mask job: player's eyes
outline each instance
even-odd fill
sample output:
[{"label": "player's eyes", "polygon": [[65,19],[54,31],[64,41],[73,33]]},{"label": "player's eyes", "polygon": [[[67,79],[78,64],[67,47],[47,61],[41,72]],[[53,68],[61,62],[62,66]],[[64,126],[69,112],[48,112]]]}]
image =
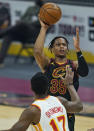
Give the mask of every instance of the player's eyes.
[{"label": "player's eyes", "polygon": [[56,46],[60,46],[62,44],[58,43],[57,42]]},{"label": "player's eyes", "polygon": [[68,46],[64,43],[60,44],[62,43],[56,43],[56,46],[62,46],[60,45],[64,46]]},{"label": "player's eyes", "polygon": [[64,43],[61,45],[66,46],[68,46]]}]

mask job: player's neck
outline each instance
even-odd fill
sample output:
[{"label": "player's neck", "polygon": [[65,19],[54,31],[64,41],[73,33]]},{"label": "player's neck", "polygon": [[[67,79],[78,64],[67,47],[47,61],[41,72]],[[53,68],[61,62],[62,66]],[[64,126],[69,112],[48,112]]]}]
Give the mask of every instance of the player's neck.
[{"label": "player's neck", "polygon": [[67,62],[67,58],[65,57],[56,57],[55,60],[56,63],[62,63],[60,64],[65,63]]},{"label": "player's neck", "polygon": [[45,95],[37,95],[36,94],[35,99],[40,99],[44,98],[48,96],[48,94],[43,94]]}]

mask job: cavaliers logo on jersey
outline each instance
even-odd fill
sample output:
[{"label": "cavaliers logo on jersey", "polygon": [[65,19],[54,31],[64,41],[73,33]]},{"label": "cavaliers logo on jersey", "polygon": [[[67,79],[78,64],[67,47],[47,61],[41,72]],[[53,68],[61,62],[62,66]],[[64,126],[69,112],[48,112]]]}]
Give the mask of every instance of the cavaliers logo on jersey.
[{"label": "cavaliers logo on jersey", "polygon": [[52,74],[53,78],[50,83],[51,83],[50,90],[51,93],[56,94],[54,93],[65,94],[66,93],[66,89],[67,89],[65,84],[64,84],[63,80],[60,79],[60,75],[62,75],[62,77],[65,77],[66,71],[66,67],[64,66],[63,68],[62,66],[54,69]]},{"label": "cavaliers logo on jersey", "polygon": [[52,75],[54,78],[59,78],[61,74],[63,78],[64,77],[65,77],[66,70],[65,69],[67,68],[63,67],[59,67],[55,69],[54,68]]}]

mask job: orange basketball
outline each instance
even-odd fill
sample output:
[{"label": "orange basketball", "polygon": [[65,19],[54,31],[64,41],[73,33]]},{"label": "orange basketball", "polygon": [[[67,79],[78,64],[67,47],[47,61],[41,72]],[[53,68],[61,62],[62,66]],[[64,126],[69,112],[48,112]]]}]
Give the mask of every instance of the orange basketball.
[{"label": "orange basketball", "polygon": [[48,2],[50,3],[46,3],[40,8],[39,15],[40,19],[45,23],[49,25],[55,24],[61,17],[62,15],[62,13],[60,8],[57,4],[53,3]]}]

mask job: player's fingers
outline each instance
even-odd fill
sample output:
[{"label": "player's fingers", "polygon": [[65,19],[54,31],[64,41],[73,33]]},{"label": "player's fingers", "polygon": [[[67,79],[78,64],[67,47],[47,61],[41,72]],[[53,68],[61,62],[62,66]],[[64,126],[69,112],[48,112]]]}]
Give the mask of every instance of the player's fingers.
[{"label": "player's fingers", "polygon": [[79,29],[80,28],[76,27],[76,37],[78,41],[79,39]]},{"label": "player's fingers", "polygon": [[73,40],[75,43],[76,39],[73,35]]},{"label": "player's fingers", "polygon": [[60,79],[63,80],[64,83],[66,83],[66,79],[61,76],[63,75],[60,75]]},{"label": "player's fingers", "polygon": [[66,65],[66,70],[68,73],[69,74],[71,70],[70,66],[68,65]]},{"label": "player's fingers", "polygon": [[66,66],[66,78],[69,74],[69,66]]},{"label": "player's fingers", "polygon": [[79,29],[80,28],[76,27],[76,33],[79,34]]},{"label": "player's fingers", "polygon": [[38,13],[38,18],[40,22],[41,24],[42,22],[40,18],[40,15]]},{"label": "player's fingers", "polygon": [[69,74],[71,77],[72,73],[72,68],[69,68]]},{"label": "player's fingers", "polygon": [[72,70],[71,75],[73,78],[74,76],[74,72]]},{"label": "player's fingers", "polygon": [[38,18],[40,22],[40,14],[38,14]]},{"label": "player's fingers", "polygon": [[69,68],[69,77],[72,77],[72,79],[74,75],[74,71],[73,73],[72,68]]},{"label": "player's fingers", "polygon": [[63,75],[59,75],[59,77],[63,80],[65,79],[61,76]]}]

